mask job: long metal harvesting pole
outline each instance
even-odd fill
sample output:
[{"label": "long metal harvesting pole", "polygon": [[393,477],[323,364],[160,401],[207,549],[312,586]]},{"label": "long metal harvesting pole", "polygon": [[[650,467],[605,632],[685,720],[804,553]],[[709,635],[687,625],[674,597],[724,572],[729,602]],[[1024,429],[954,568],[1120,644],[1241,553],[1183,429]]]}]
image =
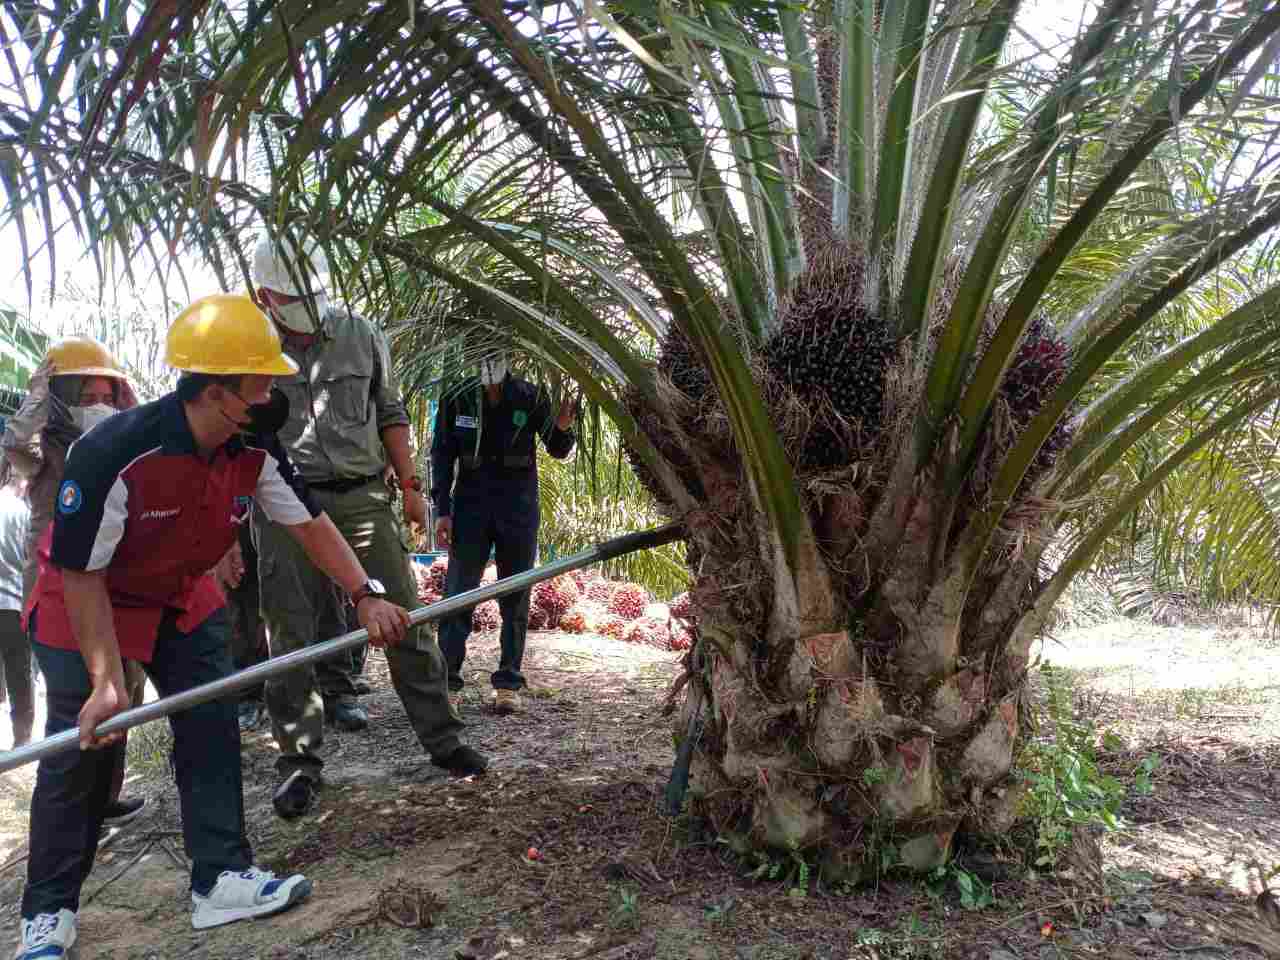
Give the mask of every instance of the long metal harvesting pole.
[{"label": "long metal harvesting pole", "polygon": [[[305,666],[366,642],[368,631],[361,629],[280,657],[271,659],[220,679],[123,712],[98,725],[96,732],[100,736],[128,729],[257,685],[267,679]],[[527,588],[537,583],[585,566],[675,541],[683,535],[681,524],[673,523],[662,527],[618,537],[527,571],[411,611],[409,620],[415,625],[449,616],[484,601]],[[74,728],[53,736],[0,754],[0,773],[58,753],[79,748],[79,730]]]}]

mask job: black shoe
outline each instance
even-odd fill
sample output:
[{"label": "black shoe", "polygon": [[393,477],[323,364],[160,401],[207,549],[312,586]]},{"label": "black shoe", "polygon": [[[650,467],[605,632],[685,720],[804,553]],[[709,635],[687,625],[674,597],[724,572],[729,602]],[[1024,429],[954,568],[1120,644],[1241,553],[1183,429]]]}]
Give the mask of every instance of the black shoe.
[{"label": "black shoe", "polygon": [[239,728],[243,731],[255,729],[261,720],[262,710],[262,705],[256,701],[241,701],[238,707],[238,716]]},{"label": "black shoe", "polygon": [[145,798],[137,797],[119,799],[107,805],[104,815],[104,826],[119,826],[131,821],[141,814],[146,806],[147,802]]},{"label": "black shoe", "polygon": [[352,681],[353,686],[357,695],[363,696],[372,693],[372,686],[367,680],[360,678]]},{"label": "black shoe", "polygon": [[448,770],[451,775],[462,777],[482,774],[487,770],[489,763],[487,758],[469,745],[460,745],[445,757],[433,757],[431,761],[434,765]]},{"label": "black shoe", "polygon": [[369,718],[366,710],[348,699],[345,698],[325,701],[325,714],[327,720],[341,730],[352,732],[366,729],[369,724]]},{"label": "black shoe", "polygon": [[277,814],[283,819],[294,819],[306,813],[314,803],[318,785],[314,779],[301,770],[297,770],[292,774],[278,787],[273,796],[273,805]]}]

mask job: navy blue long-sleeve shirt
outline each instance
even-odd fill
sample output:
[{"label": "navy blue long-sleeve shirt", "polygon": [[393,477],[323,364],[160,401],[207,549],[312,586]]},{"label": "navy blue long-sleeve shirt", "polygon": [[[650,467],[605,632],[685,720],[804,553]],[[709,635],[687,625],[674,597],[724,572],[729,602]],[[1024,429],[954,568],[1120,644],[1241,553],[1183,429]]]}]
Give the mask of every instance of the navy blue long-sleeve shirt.
[{"label": "navy blue long-sleeve shirt", "polygon": [[[431,497],[441,517],[454,513],[454,499],[482,498],[500,505],[506,496],[537,490],[535,437],[541,436],[549,455],[561,460],[569,455],[576,441],[572,430],[559,430],[548,396],[526,380],[507,377],[497,404],[491,406],[478,379],[469,379],[460,390],[439,404],[431,446],[432,468]],[[459,481],[456,493],[453,488],[456,475]]]}]

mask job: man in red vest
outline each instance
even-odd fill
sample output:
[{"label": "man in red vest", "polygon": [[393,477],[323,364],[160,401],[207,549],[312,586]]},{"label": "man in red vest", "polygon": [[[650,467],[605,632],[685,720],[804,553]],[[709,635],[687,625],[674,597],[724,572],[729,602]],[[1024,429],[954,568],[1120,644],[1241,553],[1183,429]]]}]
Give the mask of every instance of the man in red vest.
[{"label": "man in red vest", "polygon": [[[41,570],[27,608],[29,632],[47,684],[48,736],[79,726],[81,749],[41,760],[32,803],[28,875],[21,908],[20,960],[59,960],[75,943],[81,886],[92,868],[121,736],[97,737],[97,726],[129,705],[123,663],[140,662],[161,694],[167,697],[233,673],[221,593],[210,572],[237,538],[237,498],[249,497],[293,535],[316,564],[348,593],[373,645],[396,644],[410,623],[406,611],[386,601],[328,517],[317,510],[273,433],[253,429],[266,407],[274,377],[296,373],[270,321],[246,296],[216,295],[195,302],[174,321],[167,336],[166,362],[183,372],[175,393],[116,415],[87,431],[70,449],[52,526],[40,544]],[[227,698],[183,710],[170,718],[186,851],[192,862],[193,927],[201,929],[278,912],[308,897],[312,884],[300,874],[281,878],[254,866],[245,830],[237,705]]]}]

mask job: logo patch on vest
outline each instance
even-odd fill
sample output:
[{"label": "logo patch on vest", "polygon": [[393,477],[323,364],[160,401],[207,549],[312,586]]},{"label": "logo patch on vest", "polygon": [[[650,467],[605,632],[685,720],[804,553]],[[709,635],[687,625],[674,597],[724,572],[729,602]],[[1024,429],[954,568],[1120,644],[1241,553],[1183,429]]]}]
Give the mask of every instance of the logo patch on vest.
[{"label": "logo patch on vest", "polygon": [[464,428],[475,428],[479,425],[476,417],[460,415],[456,419],[455,424],[457,427]]},{"label": "logo patch on vest", "polygon": [[522,410],[517,410],[513,413],[512,420],[513,424],[517,427],[522,427],[526,425],[528,418],[528,414]]},{"label": "logo patch on vest", "polygon": [[58,497],[58,510],[64,515],[72,515],[80,509],[83,503],[83,493],[78,484],[72,480],[65,480],[61,486]]},{"label": "logo patch on vest", "polygon": [[171,508],[167,509],[154,509],[145,511],[140,515],[140,520],[160,520],[167,519],[178,516],[181,512],[181,508]]}]

